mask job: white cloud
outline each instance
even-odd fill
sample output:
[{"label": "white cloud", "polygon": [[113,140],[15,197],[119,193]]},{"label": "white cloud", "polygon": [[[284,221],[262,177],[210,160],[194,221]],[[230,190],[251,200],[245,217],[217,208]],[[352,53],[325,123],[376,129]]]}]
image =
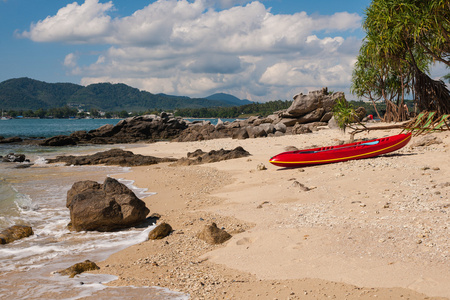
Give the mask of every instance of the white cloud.
[{"label": "white cloud", "polygon": [[320,88],[327,85],[331,89],[348,88],[351,71],[358,50],[359,40],[342,37],[360,28],[361,19],[360,15],[343,12],[328,16],[308,15],[304,12],[286,15],[275,15],[259,1],[224,0],[220,1],[206,0],[161,0],[154,2],[126,17],[113,18],[108,14],[114,10],[113,2],[101,3],[96,0],[87,0],[82,4],[72,3],[59,10],[57,14],[31,25],[30,29],[20,35],[37,42],[52,42],[98,44],[108,45],[109,49],[98,55],[97,62],[83,65],[81,55],[67,54],[64,65],[83,77],[82,84],[105,81],[112,82],[122,82],[155,93],[160,92],[202,97],[215,92],[226,92],[260,101],[291,98],[296,91],[309,87]]},{"label": "white cloud", "polygon": [[76,67],[77,65],[77,58],[76,54],[72,53],[70,53],[65,57],[64,62],[64,66],[69,67]]}]

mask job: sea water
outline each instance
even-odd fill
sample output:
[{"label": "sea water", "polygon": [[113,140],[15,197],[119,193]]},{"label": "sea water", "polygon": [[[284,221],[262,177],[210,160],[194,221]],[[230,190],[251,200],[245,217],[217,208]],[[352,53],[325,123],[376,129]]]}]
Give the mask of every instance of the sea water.
[{"label": "sea water", "polygon": [[[70,232],[67,228],[70,218],[69,210],[65,206],[67,192],[76,181],[89,179],[102,183],[109,174],[115,174],[116,179],[122,173],[128,172],[129,168],[96,166],[58,166],[46,164],[46,159],[60,154],[81,154],[94,153],[110,149],[115,146],[82,146],[60,147],[16,146],[0,144],[0,156],[11,152],[25,154],[33,165],[27,168],[16,168],[18,163],[0,163],[0,231],[17,224],[31,226],[34,232],[32,236],[4,245],[0,245],[0,299],[7,299],[166,299],[188,299],[186,295],[177,294],[168,290],[154,287],[143,288],[129,287],[108,287],[104,284],[115,279],[115,276],[105,275],[81,274],[72,279],[55,274],[55,271],[67,268],[74,264],[88,259],[95,262],[103,260],[113,253],[137,243],[143,242],[147,239],[148,233],[154,227],[136,228],[111,233],[91,232]],[[133,190],[140,199],[151,196],[151,192],[136,188],[131,181],[121,181]],[[31,132],[29,136],[38,136]]]}]

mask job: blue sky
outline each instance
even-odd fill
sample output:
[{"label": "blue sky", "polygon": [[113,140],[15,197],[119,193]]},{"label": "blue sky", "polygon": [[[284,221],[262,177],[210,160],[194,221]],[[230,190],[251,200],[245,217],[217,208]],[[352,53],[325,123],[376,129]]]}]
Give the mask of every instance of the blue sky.
[{"label": "blue sky", "polygon": [[230,93],[238,97],[261,102],[279,99],[290,99],[299,92],[304,93],[327,86],[330,90],[344,91],[350,100],[349,90],[352,68],[364,34],[361,29],[364,9],[372,2],[367,0],[334,1],[272,0],[249,1],[241,0],[167,0],[151,1],[135,0],[131,1],[119,0],[106,1],[96,0],[77,1],[51,0],[0,0],[0,82],[11,78],[26,77],[48,82],[71,82],[85,85],[98,82],[124,83],[148,92],[199,97],[203,97],[218,92]]}]

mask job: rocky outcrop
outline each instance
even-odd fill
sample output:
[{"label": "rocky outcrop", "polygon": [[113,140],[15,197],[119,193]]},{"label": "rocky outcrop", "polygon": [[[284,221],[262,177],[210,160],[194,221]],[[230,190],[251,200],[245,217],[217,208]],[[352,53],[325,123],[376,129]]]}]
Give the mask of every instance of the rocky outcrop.
[{"label": "rocky outcrop", "polygon": [[321,122],[327,122],[331,119],[332,115],[331,113],[334,105],[338,99],[345,98],[344,92],[336,92],[329,95],[327,88],[322,88],[324,89],[309,92],[306,96],[301,93],[294,96],[294,100],[290,107],[284,111],[278,112],[278,117],[285,120],[281,121],[288,126],[292,126],[297,123],[302,124],[320,121]]},{"label": "rocky outcrop", "polygon": [[217,227],[216,223],[213,223],[210,225],[205,226],[203,230],[197,234],[197,237],[202,240],[212,245],[221,244],[228,240],[232,237],[229,233],[224,230]]},{"label": "rocky outcrop", "polygon": [[161,113],[161,116],[153,115],[147,115],[132,117],[122,120],[115,125],[109,124],[88,132],[84,131],[77,131],[68,136],[57,136],[40,141],[38,144],[42,146],[60,146],[80,144],[106,144],[129,143],[133,143],[141,141],[149,141],[166,140],[175,138],[184,130],[188,127],[187,122],[180,118],[176,118],[171,114]]},{"label": "rocky outcrop", "polygon": [[80,263],[76,263],[76,264],[66,269],[57,271],[56,273],[58,273],[64,276],[69,274],[69,278],[73,278],[77,275],[82,273],[86,271],[96,270],[100,269],[94,262],[87,260],[85,261]]},{"label": "rocky outcrop", "polygon": [[163,162],[173,162],[177,160],[173,158],[159,158],[151,156],[146,156],[135,154],[130,151],[126,151],[121,149],[113,149],[106,151],[97,153],[92,155],[76,156],[57,156],[56,158],[47,160],[48,163],[59,163],[63,162],[66,165],[94,165],[101,164],[108,165],[131,166],[136,166],[151,165]]},{"label": "rocky outcrop", "polygon": [[195,165],[207,163],[219,162],[219,161],[232,159],[250,156],[251,154],[240,146],[232,150],[226,150],[222,149],[218,150],[213,150],[206,153],[199,149],[191,153],[187,153],[187,158],[182,158],[172,165]]},{"label": "rocky outcrop", "polygon": [[21,239],[30,236],[34,234],[32,228],[29,226],[19,225],[15,225],[13,226],[8,228],[4,230],[0,233],[0,244],[7,244],[19,239]]},{"label": "rocky outcrop", "polygon": [[76,231],[113,231],[134,226],[144,221],[149,212],[144,202],[137,197],[131,190],[124,185],[120,183],[115,179],[108,177],[102,185],[94,181],[84,181],[76,182],[67,193],[67,198],[66,207],[69,207],[71,221],[69,228]]}]

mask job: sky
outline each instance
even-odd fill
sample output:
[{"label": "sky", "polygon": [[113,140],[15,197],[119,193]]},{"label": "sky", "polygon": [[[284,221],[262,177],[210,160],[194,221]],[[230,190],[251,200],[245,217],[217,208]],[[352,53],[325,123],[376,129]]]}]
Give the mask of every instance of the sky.
[{"label": "sky", "polygon": [[347,99],[353,99],[349,92],[352,71],[364,34],[361,28],[365,9],[372,2],[368,0],[262,0],[256,1],[234,0],[113,0],[109,1],[95,0],[76,1],[54,0],[0,0],[0,82],[13,78],[26,77],[51,83],[68,82],[84,85],[101,82],[123,83],[148,92],[194,97],[204,97],[221,92],[231,94],[239,98],[260,102],[282,99],[291,100],[294,95],[326,87],[330,90],[345,92]]}]

